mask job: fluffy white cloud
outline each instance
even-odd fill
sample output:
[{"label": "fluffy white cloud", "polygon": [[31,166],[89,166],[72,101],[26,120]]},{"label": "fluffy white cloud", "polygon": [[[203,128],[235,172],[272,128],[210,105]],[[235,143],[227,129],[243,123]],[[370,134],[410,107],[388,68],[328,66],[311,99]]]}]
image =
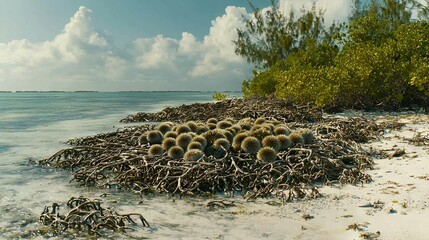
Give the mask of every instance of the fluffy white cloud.
[{"label": "fluffy white cloud", "polygon": [[243,72],[249,71],[250,66],[243,59],[235,54],[232,42],[237,36],[236,29],[243,26],[242,16],[248,14],[244,8],[232,7],[226,7],[225,15],[218,17],[213,21],[208,35],[204,37],[203,41],[199,41],[190,33],[184,32],[180,40],[164,37],[160,35],[154,38],[149,38],[137,39],[134,43],[135,49],[137,53],[136,59],[136,63],[138,67],[147,72],[156,69],[162,70],[164,78],[158,81],[164,81],[166,86],[170,86],[172,81],[177,81],[182,85],[178,86],[181,90],[190,89],[239,90],[244,76]]},{"label": "fluffy white cloud", "polygon": [[249,71],[250,67],[242,58],[235,55],[232,40],[236,38],[236,28],[242,26],[242,15],[248,14],[244,8],[230,7],[226,8],[225,14],[213,20],[209,33],[202,41],[198,41],[191,33],[183,33],[181,39],[172,39],[161,35],[151,38],[144,38],[136,39],[130,48],[119,50],[93,29],[90,10],[82,6],[74,15],[59,34],[53,39],[49,41],[34,43],[24,39],[0,44],[0,90],[154,90],[239,90],[244,76],[243,72]]},{"label": "fluffy white cloud", "polygon": [[32,43],[27,40],[18,40],[7,43],[0,43],[0,76],[2,82],[0,89],[9,90],[74,90],[90,88],[95,89],[97,84],[93,84],[103,79],[108,79],[112,76],[117,76],[116,70],[120,71],[123,67],[121,60],[111,52],[108,42],[96,32],[92,28],[90,10],[81,6],[61,33],[56,36],[53,40],[39,43]]},{"label": "fluffy white cloud", "polygon": [[283,12],[288,13],[292,10],[298,13],[303,7],[309,11],[312,7],[314,1],[316,4],[316,8],[325,10],[325,22],[328,26],[334,21],[346,21],[351,9],[352,0],[296,0],[292,1],[288,0],[280,0],[280,8]]}]

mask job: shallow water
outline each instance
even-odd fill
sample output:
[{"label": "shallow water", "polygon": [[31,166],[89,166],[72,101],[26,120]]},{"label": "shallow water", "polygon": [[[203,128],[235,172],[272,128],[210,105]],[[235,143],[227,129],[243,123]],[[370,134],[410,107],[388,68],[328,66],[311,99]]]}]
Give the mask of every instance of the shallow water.
[{"label": "shallow water", "polygon": [[[291,220],[285,217],[281,208],[260,203],[247,203],[239,197],[233,199],[243,205],[228,209],[209,210],[205,205],[210,199],[198,198],[189,198],[177,199],[166,196],[139,196],[117,190],[79,187],[70,182],[71,172],[41,167],[30,162],[29,159],[38,160],[48,157],[67,145],[62,143],[70,138],[88,136],[103,132],[111,132],[126,124],[119,124],[120,119],[130,114],[141,111],[148,112],[155,112],[167,106],[175,106],[188,103],[211,101],[212,93],[190,92],[122,92],[120,93],[0,93],[0,181],[2,188],[0,192],[0,239],[27,238],[47,238],[49,237],[33,236],[32,232],[40,227],[38,219],[44,207],[56,202],[65,204],[69,198],[82,195],[91,198],[101,198],[105,207],[114,207],[119,213],[135,212],[140,213],[151,223],[151,228],[143,228],[130,234],[137,237],[148,237],[152,239],[259,239],[263,238],[274,239],[285,239],[281,224],[289,224]],[[105,193],[109,195],[103,198],[99,197]],[[124,237],[113,235],[112,238]]]},{"label": "shallow water", "polygon": [[66,146],[61,143],[73,137],[81,137],[103,132],[114,131],[123,124],[119,124],[119,120],[127,115],[141,111],[151,112],[159,110],[167,106],[177,105],[185,103],[211,101],[211,93],[202,93],[196,92],[180,93],[133,92],[111,93],[40,93],[28,92],[24,93],[0,93],[0,181],[2,188],[0,192],[0,236],[11,238],[25,230],[25,226],[19,227],[30,218],[37,218],[44,206],[56,201],[65,202],[69,197],[83,194],[96,196],[100,191],[91,189],[77,188],[67,182],[72,178],[70,172],[42,168],[34,164],[29,164],[29,159],[38,160],[49,156]]}]

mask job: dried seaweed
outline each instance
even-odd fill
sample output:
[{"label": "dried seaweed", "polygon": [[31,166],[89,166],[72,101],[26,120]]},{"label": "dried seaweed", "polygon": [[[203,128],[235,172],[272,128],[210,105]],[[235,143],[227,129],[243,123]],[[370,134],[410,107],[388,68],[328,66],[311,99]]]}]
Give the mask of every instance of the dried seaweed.
[{"label": "dried seaweed", "polygon": [[70,210],[64,214],[60,214],[60,205],[57,203],[53,203],[51,207],[45,206],[44,210],[40,216],[40,221],[43,225],[50,226],[54,234],[63,234],[66,232],[85,232],[91,235],[102,235],[103,231],[110,230],[116,232],[126,233],[127,230],[135,230],[129,225],[137,225],[136,218],[138,219],[143,227],[151,227],[147,221],[141,214],[137,213],[120,214],[114,210],[109,208],[102,208],[100,200],[91,200],[82,196],[77,198],[73,197],[67,202],[67,206]]},{"label": "dried seaweed", "polygon": [[212,117],[220,119],[231,117],[238,119],[249,117],[255,118],[265,116],[269,119],[280,121],[296,128],[310,128],[316,133],[316,141],[311,144],[300,145],[277,153],[277,160],[270,162],[258,161],[255,155],[239,151],[228,151],[219,156],[206,155],[195,161],[173,160],[165,153],[158,156],[149,156],[148,152],[150,144],[139,145],[138,138],[143,134],[156,128],[156,124],[126,127],[113,132],[67,141],[73,146],[58,152],[40,163],[58,168],[75,170],[72,181],[88,186],[125,188],[137,194],[155,193],[165,193],[173,195],[202,195],[224,193],[240,195],[249,200],[261,197],[277,196],[284,202],[299,198],[320,196],[316,186],[321,183],[328,184],[334,183],[349,184],[365,183],[371,181],[371,177],[364,170],[372,167],[371,153],[363,150],[359,144],[380,137],[387,128],[397,129],[403,126],[399,124],[389,123],[378,123],[371,119],[346,117],[336,118],[321,118],[321,112],[309,106],[300,107],[291,105],[284,100],[268,99],[233,99],[215,103],[185,105],[175,108],[167,108],[158,113],[141,113],[127,118],[122,121],[171,121],[184,122],[188,120],[206,120]]},{"label": "dried seaweed", "polygon": [[314,182],[328,183],[339,182],[343,184],[349,183],[353,184],[371,181],[371,177],[362,170],[373,167],[371,157],[353,141],[321,136],[314,144],[309,144],[279,152],[277,160],[269,163],[257,160],[254,155],[241,152],[228,152],[224,156],[217,158],[209,156],[196,161],[173,160],[165,154],[158,156],[148,156],[149,145],[138,146],[136,137],[155,126],[144,125],[142,126],[122,129],[114,133],[102,134],[91,137],[69,141],[76,146],[61,150],[49,158],[41,161],[42,164],[67,169],[76,169],[72,181],[89,186],[118,187],[128,189],[138,194],[154,192],[184,195],[201,195],[223,193],[240,194],[248,200],[263,197],[278,196],[284,201],[288,201],[298,198],[319,196],[318,190],[314,186]]},{"label": "dried seaweed", "polygon": [[272,118],[285,122],[312,122],[319,121],[322,117],[322,110],[317,108],[312,105],[297,106],[292,104],[287,100],[271,98],[248,98],[246,99],[230,99],[223,101],[212,103],[196,103],[189,105],[184,105],[177,107],[168,107],[160,112],[154,113],[138,113],[134,115],[130,115],[120,121],[123,122],[153,122],[172,121],[183,122],[191,120],[200,121],[205,121],[210,118],[221,118],[230,117],[238,119],[247,118],[257,118],[261,117]]}]

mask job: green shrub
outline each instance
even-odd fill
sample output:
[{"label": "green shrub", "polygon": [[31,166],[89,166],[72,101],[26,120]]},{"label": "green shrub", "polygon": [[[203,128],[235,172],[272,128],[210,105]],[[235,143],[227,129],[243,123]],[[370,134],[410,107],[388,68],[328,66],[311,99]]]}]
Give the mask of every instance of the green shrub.
[{"label": "green shrub", "polygon": [[228,97],[228,95],[223,93],[217,92],[215,92],[212,96],[213,99],[217,101],[222,101],[227,99]]}]

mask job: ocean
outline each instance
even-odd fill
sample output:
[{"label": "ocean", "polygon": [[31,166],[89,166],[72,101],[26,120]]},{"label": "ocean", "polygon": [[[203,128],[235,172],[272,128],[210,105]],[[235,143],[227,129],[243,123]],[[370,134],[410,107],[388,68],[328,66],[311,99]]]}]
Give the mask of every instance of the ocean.
[{"label": "ocean", "polygon": [[[63,143],[69,139],[93,135],[98,133],[115,131],[119,128],[127,125],[118,121],[128,115],[140,112],[156,112],[168,106],[212,101],[212,92],[0,92],[0,239],[33,238],[45,239],[54,237],[34,235],[34,231],[40,228],[39,217],[45,206],[50,206],[53,202],[60,203],[60,209],[72,197],[82,196],[101,199],[108,207],[114,207],[119,213],[136,212],[141,213],[151,224],[151,229],[142,229],[133,233],[136,237],[147,237],[153,239],[186,239],[215,238],[248,239],[268,236],[272,239],[280,238],[282,233],[276,227],[279,223],[280,216],[277,208],[262,207],[255,202],[246,204],[246,211],[263,211],[263,215],[253,214],[235,215],[228,212],[216,212],[208,211],[206,205],[207,199],[189,197],[178,199],[163,195],[151,195],[139,196],[118,190],[81,187],[69,182],[73,172],[42,167],[31,162],[49,157],[59,150],[68,146]],[[262,218],[266,219],[257,226],[253,225]],[[229,95],[240,97],[239,93]]]}]

